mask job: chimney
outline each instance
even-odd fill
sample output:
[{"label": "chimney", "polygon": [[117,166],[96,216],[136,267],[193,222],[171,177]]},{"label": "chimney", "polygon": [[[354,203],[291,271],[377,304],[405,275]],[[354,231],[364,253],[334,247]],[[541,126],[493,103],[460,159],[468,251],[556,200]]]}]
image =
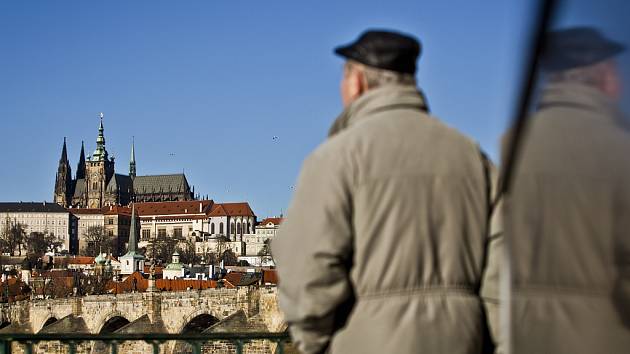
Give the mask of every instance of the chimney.
[{"label": "chimney", "polygon": [[200,202],[199,205],[199,213],[202,213],[203,209],[202,211],[202,202]]}]

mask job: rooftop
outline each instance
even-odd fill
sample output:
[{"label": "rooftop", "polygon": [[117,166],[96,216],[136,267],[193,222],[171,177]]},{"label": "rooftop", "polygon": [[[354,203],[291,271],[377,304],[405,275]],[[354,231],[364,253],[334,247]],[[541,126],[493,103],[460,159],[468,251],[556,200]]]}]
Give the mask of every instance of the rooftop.
[{"label": "rooftop", "polygon": [[0,202],[0,212],[36,212],[59,213],[68,213],[68,210],[57,204],[52,202]]}]

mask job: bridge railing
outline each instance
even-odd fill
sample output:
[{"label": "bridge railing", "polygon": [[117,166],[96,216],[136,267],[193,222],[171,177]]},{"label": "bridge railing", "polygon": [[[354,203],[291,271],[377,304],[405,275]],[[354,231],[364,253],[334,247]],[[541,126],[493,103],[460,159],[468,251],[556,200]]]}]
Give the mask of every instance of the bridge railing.
[{"label": "bridge railing", "polygon": [[[91,334],[69,333],[39,334],[25,334],[21,333],[9,334],[0,334],[0,354],[6,354],[20,352],[27,354],[36,353],[38,344],[46,342],[58,342],[66,346],[68,354],[78,353],[77,348],[83,344],[100,342],[104,344],[111,354],[125,353],[119,349],[125,342],[143,342],[150,346],[154,354],[159,354],[163,345],[168,342],[188,343],[190,352],[196,354],[202,354],[204,345],[219,342],[230,343],[234,347],[233,353],[242,354],[246,344],[261,341],[268,341],[276,346],[272,353],[279,354],[285,354],[285,345],[290,341],[289,336],[287,332],[277,333],[261,332],[252,333],[216,333],[184,334],[149,333],[143,334]],[[20,348],[16,351],[16,343]]]}]

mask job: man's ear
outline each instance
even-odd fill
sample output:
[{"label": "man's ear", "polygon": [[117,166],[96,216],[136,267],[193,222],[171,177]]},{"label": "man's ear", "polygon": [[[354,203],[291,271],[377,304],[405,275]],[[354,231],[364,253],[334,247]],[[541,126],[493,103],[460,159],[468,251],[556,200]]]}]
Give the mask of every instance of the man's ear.
[{"label": "man's ear", "polygon": [[605,68],[602,79],[602,89],[607,95],[617,101],[621,96],[622,92],[622,87],[618,69],[616,63],[611,60],[605,63]]}]

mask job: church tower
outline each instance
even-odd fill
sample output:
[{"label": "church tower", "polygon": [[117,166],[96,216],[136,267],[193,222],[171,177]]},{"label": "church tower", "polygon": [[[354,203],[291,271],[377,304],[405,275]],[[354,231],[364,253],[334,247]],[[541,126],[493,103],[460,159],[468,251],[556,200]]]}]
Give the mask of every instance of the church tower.
[{"label": "church tower", "polygon": [[104,206],[105,192],[107,186],[114,173],[114,164],[113,157],[110,161],[108,153],[105,147],[105,143],[103,123],[103,113],[100,113],[100,123],[98,136],[96,142],[97,146],[93,154],[86,163],[86,174],[85,178],[87,193],[87,208],[100,208]]},{"label": "church tower", "polygon": [[59,162],[55,185],[54,200],[55,202],[64,207],[68,207],[70,203],[71,194],[72,179],[71,168],[67,156],[66,140],[64,136],[64,139],[61,156]]}]

